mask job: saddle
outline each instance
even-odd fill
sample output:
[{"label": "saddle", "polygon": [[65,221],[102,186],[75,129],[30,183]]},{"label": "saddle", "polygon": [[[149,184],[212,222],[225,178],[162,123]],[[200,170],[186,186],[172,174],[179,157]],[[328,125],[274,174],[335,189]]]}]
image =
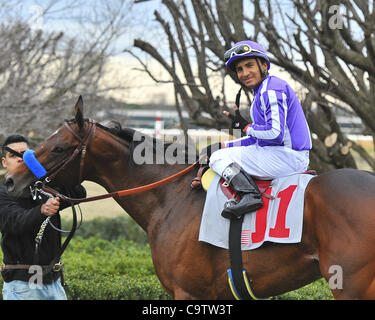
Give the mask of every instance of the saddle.
[{"label": "saddle", "polygon": [[[204,189],[202,190],[207,191],[210,184],[212,180],[216,174],[208,165],[201,165],[198,170],[197,175],[192,181],[190,187],[197,190]],[[254,180],[258,187],[262,195],[268,198],[273,199],[273,197],[265,193],[273,180],[260,180],[254,179]],[[220,182],[221,189],[226,196],[230,199],[236,196],[236,192],[228,185],[225,182],[221,177]],[[318,173],[314,170],[307,170],[301,174],[308,174],[315,175]]]}]

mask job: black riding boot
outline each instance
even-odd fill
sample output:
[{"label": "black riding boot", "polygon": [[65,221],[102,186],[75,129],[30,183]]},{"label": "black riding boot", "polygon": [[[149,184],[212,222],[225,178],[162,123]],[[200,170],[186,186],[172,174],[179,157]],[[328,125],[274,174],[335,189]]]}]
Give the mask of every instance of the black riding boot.
[{"label": "black riding boot", "polygon": [[241,198],[238,203],[234,198],[227,201],[224,205],[224,209],[221,215],[226,218],[239,218],[246,213],[255,211],[262,207],[263,203],[260,192],[258,187],[250,176],[245,172],[241,168],[237,163],[233,163],[224,170],[223,175],[224,180],[239,194]]}]

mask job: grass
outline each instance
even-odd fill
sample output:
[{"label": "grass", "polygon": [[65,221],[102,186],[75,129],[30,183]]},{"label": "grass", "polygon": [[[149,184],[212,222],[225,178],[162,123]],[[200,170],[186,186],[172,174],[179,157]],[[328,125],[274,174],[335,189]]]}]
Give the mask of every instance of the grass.
[{"label": "grass", "polygon": [[285,293],[279,296],[275,297],[276,300],[332,300],[334,299],[327,282],[322,278],[310,284],[296,290]]}]

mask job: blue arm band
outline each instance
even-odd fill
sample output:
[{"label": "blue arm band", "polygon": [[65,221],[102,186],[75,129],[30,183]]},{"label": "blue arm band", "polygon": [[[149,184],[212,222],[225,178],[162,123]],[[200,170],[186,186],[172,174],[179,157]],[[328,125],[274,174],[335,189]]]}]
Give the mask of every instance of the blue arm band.
[{"label": "blue arm band", "polygon": [[34,150],[30,150],[32,149],[25,151],[23,155],[23,160],[24,162],[27,166],[38,179],[46,175],[47,173],[47,171],[45,169],[36,158],[34,154]]}]

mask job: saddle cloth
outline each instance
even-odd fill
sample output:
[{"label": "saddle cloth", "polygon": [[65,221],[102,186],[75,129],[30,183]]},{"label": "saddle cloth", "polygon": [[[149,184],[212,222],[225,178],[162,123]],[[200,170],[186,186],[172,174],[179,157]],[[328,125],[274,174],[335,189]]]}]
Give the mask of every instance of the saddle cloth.
[{"label": "saddle cloth", "polygon": [[[242,226],[241,245],[241,250],[249,250],[258,248],[266,241],[281,243],[297,243],[301,241],[302,234],[304,199],[304,193],[307,185],[314,176],[309,174],[297,174],[289,176],[275,179],[270,182],[269,186],[265,191],[260,190],[275,199],[269,199],[270,197],[263,197],[264,206],[256,212],[249,213],[245,215]],[[223,181],[220,176],[215,174],[212,179],[208,187],[199,233],[199,240],[225,249],[229,249],[228,237],[230,220],[222,217],[221,214],[224,204],[229,199],[224,193],[220,185]],[[264,187],[264,181],[255,181],[262,187]]]}]

